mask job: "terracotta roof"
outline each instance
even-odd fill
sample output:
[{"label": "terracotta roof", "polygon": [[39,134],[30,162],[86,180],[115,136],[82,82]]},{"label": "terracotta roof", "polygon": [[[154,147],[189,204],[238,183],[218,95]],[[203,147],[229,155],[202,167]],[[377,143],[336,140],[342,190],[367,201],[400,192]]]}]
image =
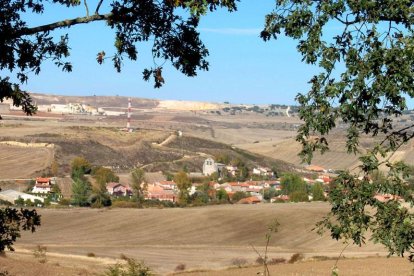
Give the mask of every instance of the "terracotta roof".
[{"label": "terracotta roof", "polygon": [[37,177],[36,180],[36,182],[41,183],[48,183],[50,180],[50,178]]},{"label": "terracotta roof", "polygon": [[244,198],[238,201],[237,203],[240,204],[249,204],[260,203],[261,201],[260,199],[254,196],[250,197]]},{"label": "terracotta roof", "polygon": [[177,184],[173,181],[168,181],[164,180],[166,181],[159,181],[158,183],[162,185],[175,185]]}]

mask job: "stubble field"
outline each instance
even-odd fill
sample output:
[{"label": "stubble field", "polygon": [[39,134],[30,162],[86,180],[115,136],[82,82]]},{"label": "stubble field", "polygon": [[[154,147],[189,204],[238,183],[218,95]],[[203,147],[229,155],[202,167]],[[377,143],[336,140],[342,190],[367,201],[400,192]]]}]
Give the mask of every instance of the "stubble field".
[{"label": "stubble field", "polygon": [[[86,209],[40,210],[42,217],[42,225],[35,234],[25,233],[17,243],[17,253],[11,254],[10,259],[30,258],[31,252],[37,245],[46,246],[50,260],[49,264],[58,262],[61,267],[70,269],[81,268],[91,273],[101,272],[111,263],[115,263],[123,255],[144,261],[159,274],[172,273],[178,264],[185,264],[188,270],[222,269],[233,265],[233,259],[242,258],[252,265],[258,256],[253,247],[263,253],[267,226],[276,218],[280,224],[279,231],[273,234],[269,249],[269,258],[282,258],[289,259],[293,253],[302,253],[307,259],[316,256],[336,257],[344,247],[343,243],[334,241],[328,235],[320,236],[312,230],[317,222],[325,215],[329,207],[327,203],[299,203],[294,204],[228,205],[179,209]],[[381,246],[369,244],[363,247],[348,246],[344,254],[346,258],[387,255]],[[95,257],[85,257],[92,253]],[[330,274],[328,270],[321,274]],[[313,265],[318,266],[319,261]]]}]

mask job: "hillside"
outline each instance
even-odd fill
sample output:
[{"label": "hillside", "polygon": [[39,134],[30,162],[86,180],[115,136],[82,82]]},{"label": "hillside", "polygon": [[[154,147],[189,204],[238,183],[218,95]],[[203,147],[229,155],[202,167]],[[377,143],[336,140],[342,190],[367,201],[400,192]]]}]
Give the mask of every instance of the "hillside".
[{"label": "hillside", "polygon": [[[128,97],[108,96],[74,97],[53,95],[33,94],[38,104],[44,104],[78,102],[100,107],[113,113],[78,114],[47,112],[45,108],[34,117],[21,116],[21,112],[13,111],[3,116],[4,119],[0,126],[5,131],[0,134],[0,140],[11,140],[32,141],[49,141],[57,145],[57,157],[63,167],[67,165],[69,159],[77,155],[86,155],[99,164],[118,167],[122,170],[135,166],[146,166],[150,170],[168,170],[169,165],[174,170],[186,166],[197,171],[204,156],[197,153],[197,148],[186,142],[182,147],[177,141],[157,147],[153,147],[174,132],[181,131],[187,137],[192,137],[191,141],[198,145],[199,141],[192,139],[197,138],[214,142],[216,146],[203,148],[202,154],[215,155],[220,152],[221,144],[232,146],[231,154],[245,154],[236,152],[242,150],[255,154],[263,164],[271,164],[271,160],[281,160],[285,163],[277,162],[282,167],[289,167],[288,162],[297,167],[304,167],[298,155],[302,146],[294,140],[301,122],[295,112],[289,117],[269,114],[279,108],[286,108],[282,106],[270,105],[258,108],[245,106],[242,112],[225,112],[230,105],[225,103],[225,107],[209,103],[178,101],[166,101],[132,98],[131,127],[137,131],[131,135],[121,135],[115,131],[125,127],[127,120],[125,113],[128,101]],[[323,155],[315,154],[313,164],[327,168],[340,170],[357,168],[358,156],[346,154],[344,126],[338,123],[338,127],[331,132],[328,138],[331,150]],[[414,165],[414,143],[410,142],[399,150],[393,157],[394,161],[403,160]],[[395,120],[402,128],[411,122],[414,114],[408,113]],[[375,143],[374,139],[364,136],[359,146],[363,152]],[[45,169],[45,165],[32,169],[26,175]],[[146,140],[140,138],[143,131],[148,133]],[[133,137],[128,142],[126,137]],[[265,108],[267,113],[261,113]],[[32,156],[40,154],[32,153]]]},{"label": "hillside", "polygon": [[[200,208],[148,209],[108,209],[104,210],[88,209],[54,210],[48,209],[40,210],[42,217],[42,225],[35,234],[25,233],[17,243],[17,252],[31,249],[39,244],[47,247],[48,252],[61,254],[60,264],[66,263],[65,259],[71,257],[76,264],[76,256],[82,257],[91,252],[99,258],[119,258],[120,254],[144,260],[159,273],[172,272],[177,264],[184,263],[189,269],[202,268],[216,269],[230,266],[233,258],[244,258],[253,263],[257,256],[250,245],[254,245],[258,250],[264,250],[266,226],[276,218],[280,224],[279,231],[273,235],[269,250],[269,256],[289,258],[293,253],[300,252],[309,257],[317,255],[322,256],[337,256],[343,247],[342,243],[334,241],[327,235],[320,237],[312,230],[316,222],[325,215],[329,207],[327,203],[304,203],[300,204],[227,205]],[[346,257],[384,254],[382,247],[369,244],[360,248],[351,246],[344,253]]]},{"label": "hillside", "polygon": [[[33,99],[37,105],[63,104],[74,103],[80,103],[95,106],[103,107],[107,107],[126,108],[128,105],[128,97],[116,96],[71,96],[55,95],[35,93],[30,93]],[[158,106],[159,102],[158,100],[151,99],[135,98],[131,98],[133,106],[137,108],[145,108],[149,109],[154,108]]]},{"label": "hillside", "polygon": [[[145,129],[138,129],[130,134],[115,127],[103,127],[63,125],[46,127],[36,127],[36,123],[26,123],[19,125],[4,125],[5,132],[0,133],[0,141],[15,144],[11,145],[0,143],[0,152],[4,152],[3,156],[8,158],[0,158],[0,175],[5,178],[25,178],[37,176],[46,172],[54,159],[58,162],[60,175],[67,175],[70,171],[70,161],[77,156],[83,156],[93,164],[103,166],[110,166],[118,172],[128,172],[135,166],[144,167],[146,171],[154,171],[175,172],[186,167],[193,172],[201,172],[203,162],[207,156],[216,156],[224,153],[233,159],[238,158],[251,167],[259,165],[273,167],[281,171],[287,171],[292,170],[292,166],[284,162],[235,148],[222,143],[185,135],[178,138],[174,132],[169,131]],[[35,145],[49,145],[50,147],[39,147]]]}]

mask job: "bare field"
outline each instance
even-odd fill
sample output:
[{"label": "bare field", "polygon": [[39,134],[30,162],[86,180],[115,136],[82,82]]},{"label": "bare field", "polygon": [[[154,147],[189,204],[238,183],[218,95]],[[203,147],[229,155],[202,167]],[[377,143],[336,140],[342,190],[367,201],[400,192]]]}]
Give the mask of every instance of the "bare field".
[{"label": "bare field", "polygon": [[[298,155],[301,149],[301,145],[293,138],[291,138],[286,140],[243,144],[237,146],[243,149],[270,157],[277,159],[284,160],[287,162],[294,164],[298,166],[303,166],[300,158]],[[313,164],[326,168],[335,169],[350,169],[355,168],[358,164],[358,156],[346,153],[345,145],[345,141],[339,141],[337,140],[330,143],[330,150],[322,155],[316,152],[312,161]]]},{"label": "bare field", "polygon": [[0,145],[0,179],[21,178],[26,178],[36,176],[36,172],[40,171],[50,166],[53,156],[53,148],[35,148],[14,146],[4,145]]},{"label": "bare field", "polygon": [[[17,243],[17,253],[31,250],[37,245],[46,246],[51,254],[59,254],[69,267],[68,257],[78,256],[83,257],[92,252],[99,258],[116,260],[121,254],[144,261],[157,272],[163,274],[172,272],[178,264],[184,263],[188,269],[221,269],[232,265],[232,258],[244,258],[253,264],[257,256],[251,245],[262,251],[265,244],[265,233],[268,225],[275,217],[280,223],[279,233],[274,234],[269,250],[269,258],[281,257],[288,258],[294,253],[301,252],[308,258],[314,256],[337,256],[343,247],[342,243],[333,241],[328,235],[321,237],[312,230],[316,222],[324,216],[330,207],[325,203],[300,203],[295,204],[229,205],[179,209],[106,209],[102,210],[90,209],[66,209],[56,210],[48,209],[40,210],[42,217],[42,225],[35,234],[25,233]],[[345,253],[346,257],[386,255],[379,245],[369,244],[361,248],[349,246]]]},{"label": "bare field", "polygon": [[[339,275],[356,276],[364,275],[371,276],[383,276],[406,275],[411,275],[412,269],[412,265],[406,259],[400,258],[369,257],[371,258],[349,259],[340,259],[337,265]],[[326,275],[331,275],[331,271],[335,264],[336,260],[329,260],[325,261],[310,261],[292,264],[282,264],[269,266],[270,275],[301,275],[305,276]],[[177,274],[175,275],[190,276],[230,276],[234,275],[243,276],[258,275],[263,271],[263,267],[257,266],[258,267],[240,268],[235,268],[217,271],[195,272],[190,272]]]}]

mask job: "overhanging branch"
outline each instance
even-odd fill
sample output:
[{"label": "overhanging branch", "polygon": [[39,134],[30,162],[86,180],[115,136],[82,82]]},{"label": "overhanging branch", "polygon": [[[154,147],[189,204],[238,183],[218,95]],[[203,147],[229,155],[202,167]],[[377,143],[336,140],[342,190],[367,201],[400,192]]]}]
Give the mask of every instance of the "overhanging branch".
[{"label": "overhanging branch", "polygon": [[95,13],[95,14],[99,14],[99,10],[102,4],[103,0],[100,0],[96,8]]},{"label": "overhanging branch", "polygon": [[101,15],[99,14],[95,14],[90,16],[80,17],[73,19],[69,19],[60,21],[53,23],[35,27],[31,28],[24,28],[14,33],[13,37],[18,37],[26,35],[32,35],[41,32],[45,32],[60,28],[68,27],[79,24],[84,24],[89,23],[95,21],[101,21],[110,19],[112,15],[112,13],[108,13],[108,14]]}]

